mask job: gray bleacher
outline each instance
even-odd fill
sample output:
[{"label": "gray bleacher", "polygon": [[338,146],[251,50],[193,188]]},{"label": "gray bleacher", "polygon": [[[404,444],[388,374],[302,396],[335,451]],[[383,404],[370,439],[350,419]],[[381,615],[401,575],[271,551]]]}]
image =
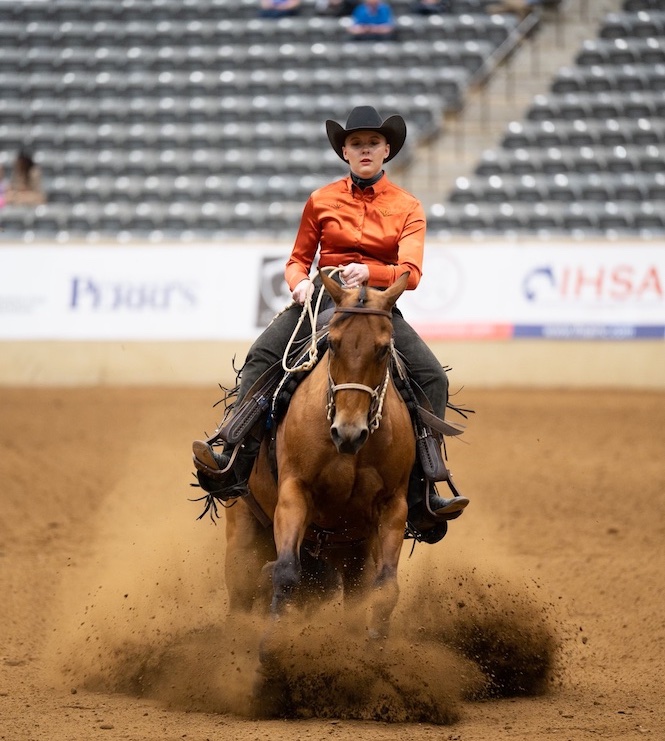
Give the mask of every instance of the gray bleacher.
[{"label": "gray bleacher", "polygon": [[430,228],[443,234],[474,232],[479,235],[503,233],[620,235],[650,238],[665,236],[665,10],[654,0],[625,0],[622,12],[607,15],[596,38],[584,42],[573,65],[560,70],[547,94],[536,96],[524,120],[513,122],[505,132],[500,148],[484,152],[472,177],[460,178],[445,204],[437,205],[430,216]]},{"label": "gray bleacher", "polygon": [[344,120],[353,105],[373,104],[385,115],[400,111],[410,128],[409,144],[395,160],[393,167],[407,167],[413,145],[440,134],[445,112],[461,105],[470,85],[496,49],[504,43],[520,43],[519,21],[513,16],[485,14],[483,0],[460,0],[450,14],[428,17],[410,15],[407,0],[393,2],[399,25],[399,40],[367,43],[349,40],[344,27],[348,20],[316,16],[313,0],[306,0],[302,16],[277,20],[256,18],[258,0],[61,0],[57,2],[8,4],[0,24],[0,155],[7,168],[20,147],[31,149],[42,172],[49,203],[36,209],[5,207],[0,214],[0,239],[115,239],[201,238],[252,233],[293,236],[303,204],[311,190],[346,172],[325,138],[324,119]]}]

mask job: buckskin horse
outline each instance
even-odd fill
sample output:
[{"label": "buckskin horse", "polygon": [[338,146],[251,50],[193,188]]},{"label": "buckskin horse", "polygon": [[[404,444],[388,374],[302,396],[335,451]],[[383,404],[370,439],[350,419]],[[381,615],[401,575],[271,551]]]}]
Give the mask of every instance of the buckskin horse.
[{"label": "buckskin horse", "polygon": [[328,332],[327,352],[296,389],[275,433],[276,481],[266,440],[263,444],[249,481],[250,503],[245,497],[227,509],[226,529],[227,547],[225,570],[231,610],[250,610],[261,592],[260,573],[272,578],[271,614],[279,617],[300,593],[329,592],[342,587],[345,602],[369,601],[369,632],[376,636],[387,636],[390,618],[398,599],[397,572],[407,519],[407,488],[415,457],[415,436],[408,409],[391,379],[392,307],[407,286],[407,272],[388,289],[344,288],[323,273],[321,278],[335,305]]}]

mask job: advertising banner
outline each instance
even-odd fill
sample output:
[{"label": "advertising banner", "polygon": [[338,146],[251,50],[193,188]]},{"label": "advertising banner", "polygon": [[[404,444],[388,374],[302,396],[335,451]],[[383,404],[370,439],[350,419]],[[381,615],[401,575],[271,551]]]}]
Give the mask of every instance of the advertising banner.
[{"label": "advertising banner", "polygon": [[405,314],[422,335],[432,338],[504,338],[537,337],[552,339],[625,339],[651,337],[663,339],[665,335],[665,245],[589,245],[505,246],[496,244],[484,246],[446,247],[430,250],[425,262],[422,281],[417,290],[399,302]]},{"label": "advertising banner", "polygon": [[[0,248],[0,340],[252,340],[291,299],[282,276],[289,246],[231,244],[222,246],[191,245],[80,247],[37,246]],[[665,339],[665,244],[549,244],[532,246],[492,244],[482,246],[429,244],[427,248],[422,280],[417,290],[403,294],[398,304],[406,319],[427,339],[501,339],[522,338],[603,340]]]}]

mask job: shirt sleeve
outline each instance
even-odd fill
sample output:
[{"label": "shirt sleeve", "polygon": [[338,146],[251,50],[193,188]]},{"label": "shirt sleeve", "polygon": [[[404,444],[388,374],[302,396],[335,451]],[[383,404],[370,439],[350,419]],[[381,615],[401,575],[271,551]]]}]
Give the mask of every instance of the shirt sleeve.
[{"label": "shirt sleeve", "polygon": [[297,284],[303,280],[308,279],[311,267],[315,258],[320,240],[320,227],[315,211],[313,198],[311,195],[304,207],[300,225],[290,257],[285,266],[285,279],[292,292]]},{"label": "shirt sleeve", "polygon": [[370,262],[366,263],[369,270],[369,283],[374,286],[381,287],[387,287],[393,284],[404,272],[409,271],[410,275],[407,284],[407,290],[412,290],[417,287],[422,276],[422,269],[426,228],[426,216],[421,203],[417,200],[408,215],[398,239],[398,256],[397,263],[393,265],[382,265]]}]

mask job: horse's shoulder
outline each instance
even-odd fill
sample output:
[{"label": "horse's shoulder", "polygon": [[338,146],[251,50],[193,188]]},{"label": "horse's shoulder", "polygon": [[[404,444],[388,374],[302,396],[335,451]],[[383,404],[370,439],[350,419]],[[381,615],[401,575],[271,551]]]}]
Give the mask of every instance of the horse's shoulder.
[{"label": "horse's shoulder", "polygon": [[290,372],[285,373],[273,400],[272,418],[275,423],[281,423],[295,397],[302,399],[312,393],[318,391],[321,384],[327,383],[327,377],[325,371],[325,356],[327,351],[324,351],[318,358],[312,369],[304,371]]},{"label": "horse's shoulder", "polygon": [[289,402],[289,406],[298,405],[302,405],[304,410],[310,410],[314,404],[317,409],[320,407],[320,401],[323,390],[327,387],[328,379],[325,355],[321,357],[320,356],[315,366],[302,377],[295,387]]}]

